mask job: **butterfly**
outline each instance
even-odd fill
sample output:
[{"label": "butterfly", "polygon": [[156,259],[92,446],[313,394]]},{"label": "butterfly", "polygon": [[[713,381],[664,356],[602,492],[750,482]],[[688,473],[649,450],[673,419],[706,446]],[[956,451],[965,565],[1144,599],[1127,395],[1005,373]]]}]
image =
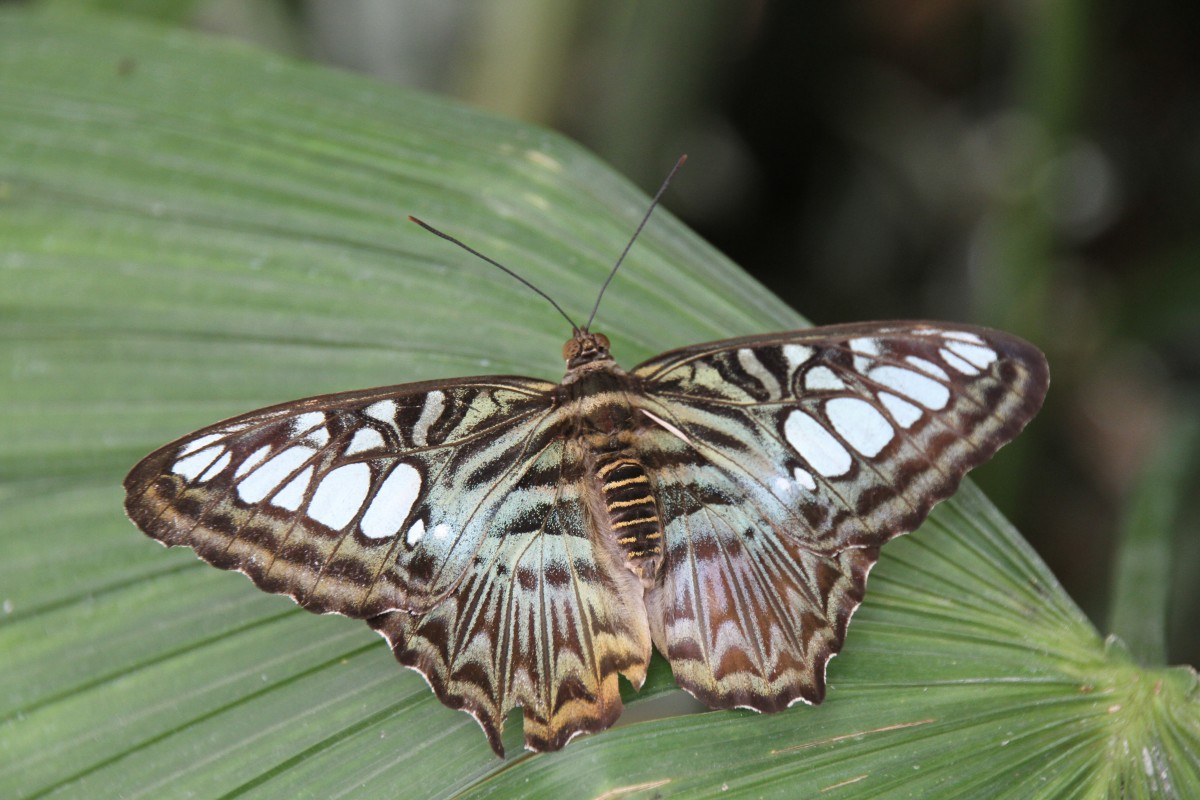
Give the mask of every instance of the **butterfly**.
[{"label": "butterfly", "polygon": [[185,545],[216,567],[244,572],[262,590],[289,595],[306,610],[361,618],[388,640],[398,662],[423,674],[443,704],[472,714],[498,756],[506,712],[523,706],[525,747],[534,751],[557,751],[576,735],[608,729],[622,712],[618,675],[640,688],[654,647],[669,661],[677,684],[711,707],[773,712],[824,698],[826,664],[840,649],[883,543],[918,527],[936,503],[952,494],[965,474],[1018,434],[1040,407],[1050,379],[1045,358],[1033,345],[1005,332],[938,322],[868,322],[737,338],[674,349],[625,372],[589,319],[564,345],[566,375],[560,383],[510,376],[472,377],[401,385],[307,398],[243,414],[189,434],[149,454],[125,478],[127,514],[141,530],[168,546]]}]

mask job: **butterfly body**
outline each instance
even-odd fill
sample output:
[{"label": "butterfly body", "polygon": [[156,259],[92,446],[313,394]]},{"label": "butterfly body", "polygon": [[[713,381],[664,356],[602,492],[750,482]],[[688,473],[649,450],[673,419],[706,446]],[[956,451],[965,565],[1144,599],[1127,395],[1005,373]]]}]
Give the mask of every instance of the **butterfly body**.
[{"label": "butterfly body", "polygon": [[[609,353],[609,342],[603,335],[580,332],[564,346],[568,370],[557,393],[561,404],[568,408],[567,416],[575,420],[574,430],[568,431],[565,438],[583,448],[582,462],[589,489],[590,518],[599,529],[596,537],[616,544],[624,555],[624,565],[639,578],[646,589],[651,587],[661,560],[663,530],[650,480],[638,456],[638,443],[650,421],[631,401],[642,393],[638,381],[619,367]],[[580,344],[581,339],[587,342],[586,350]]]},{"label": "butterfly body", "polygon": [[504,715],[523,706],[527,748],[554,751],[579,734],[608,728],[620,714],[619,674],[640,688],[654,647],[669,660],[678,684],[712,707],[775,711],[825,696],[825,663],[838,652],[883,543],[916,528],[966,473],[1018,433],[1040,406],[1049,381],[1044,356],[1025,341],[990,329],[925,321],[834,326],[726,340],[669,351],[626,372],[613,359],[604,336],[578,330],[564,348],[568,371],[560,384],[513,376],[462,378],[315,397],[255,411],[200,430],[150,453],[126,478],[126,512],[143,531],[167,545],[187,545],[215,566],[242,571],[264,590],[288,594],[307,609],[361,618],[387,638],[398,661],[421,672],[445,705],[472,713],[498,754]]}]

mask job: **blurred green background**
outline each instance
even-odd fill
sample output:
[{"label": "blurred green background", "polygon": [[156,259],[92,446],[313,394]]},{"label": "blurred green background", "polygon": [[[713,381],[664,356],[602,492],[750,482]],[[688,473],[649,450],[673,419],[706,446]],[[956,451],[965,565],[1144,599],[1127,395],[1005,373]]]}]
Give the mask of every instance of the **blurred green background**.
[{"label": "blurred green background", "polygon": [[[694,0],[684,3],[595,0],[509,0],[500,3],[364,0],[60,0],[42,5],[99,9],[238,38],[288,54],[362,72],[565,132],[650,192],[680,152],[692,157],[666,202],[673,212],[815,323],[920,316],[971,321],[1009,329],[1039,343],[1051,360],[1054,381],[1046,410],[1026,435],[975,476],[1015,524],[1104,631],[1119,530],[1138,526],[1138,486],[1151,493],[1164,473],[1182,487],[1195,486],[1194,447],[1164,451],[1196,422],[1200,345],[1200,10],[1189,4],[1124,0],[996,3],[967,0],[813,3]],[[1195,491],[1144,498],[1173,529],[1176,575],[1200,575],[1200,538]],[[1200,663],[1200,586],[1176,579],[1169,600],[1168,662]]]}]

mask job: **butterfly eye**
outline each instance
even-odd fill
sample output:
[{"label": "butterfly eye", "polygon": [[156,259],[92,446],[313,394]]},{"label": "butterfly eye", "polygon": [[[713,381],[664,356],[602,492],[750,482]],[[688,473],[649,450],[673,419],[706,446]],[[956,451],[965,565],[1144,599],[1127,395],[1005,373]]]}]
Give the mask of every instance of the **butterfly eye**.
[{"label": "butterfly eye", "polygon": [[569,369],[578,367],[584,364],[604,359],[610,359],[609,351],[610,343],[606,335],[585,331],[578,331],[575,336],[564,345],[563,354]]}]

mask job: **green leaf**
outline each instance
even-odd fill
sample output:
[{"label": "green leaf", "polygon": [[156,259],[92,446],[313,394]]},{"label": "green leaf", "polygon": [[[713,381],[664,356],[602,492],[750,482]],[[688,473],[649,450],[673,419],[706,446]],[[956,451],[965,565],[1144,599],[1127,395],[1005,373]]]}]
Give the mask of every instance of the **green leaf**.
[{"label": "green leaf", "polygon": [[[121,516],[121,477],[140,456],[171,438],[230,414],[304,395],[444,376],[510,371],[557,379],[566,325],[542,299],[405,221],[415,213],[523,272],[580,319],[646,206],[646,197],[576,146],[552,134],[345,74],[288,62],[238,45],[97,18],[9,12],[0,15],[0,464],[0,797],[780,796],[881,797],[1200,796],[1200,701],[1191,669],[1141,669],[1091,627],[1026,545],[975,489],[967,487],[918,532],[887,547],[841,656],[830,665],[827,703],[767,717],[743,712],[677,713],[678,692],[661,660],[616,729],[577,740],[559,755],[519,753],[520,721],[509,719],[506,762],[494,758],[471,718],[441,706],[417,674],[398,668],[384,644],[357,621],[310,615],[180,551],[157,548]],[[598,323],[625,364],[686,343],[803,324],[801,319],[665,213],[655,216],[605,300]]]},{"label": "green leaf", "polygon": [[1196,471],[1193,465],[1200,437],[1200,416],[1191,405],[1171,416],[1132,493],[1120,531],[1115,561],[1112,606],[1109,616],[1110,628],[1142,665],[1155,666],[1165,663],[1167,610],[1172,568],[1173,536],[1179,510]]}]

